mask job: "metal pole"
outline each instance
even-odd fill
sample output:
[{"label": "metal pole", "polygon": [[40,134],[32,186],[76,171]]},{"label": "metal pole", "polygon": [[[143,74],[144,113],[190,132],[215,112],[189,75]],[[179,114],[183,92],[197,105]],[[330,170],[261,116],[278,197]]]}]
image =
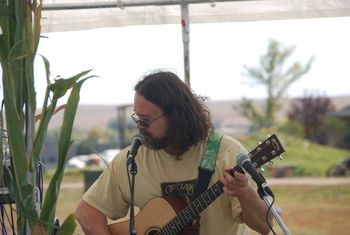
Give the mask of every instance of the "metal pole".
[{"label": "metal pole", "polygon": [[182,36],[183,46],[184,66],[184,72],[185,82],[190,88],[190,66],[189,45],[190,41],[189,28],[189,10],[188,3],[184,0],[183,0],[181,4],[181,16]]},{"label": "metal pole", "polygon": [[270,211],[276,220],[278,224],[282,230],[285,235],[291,235],[287,227],[284,223],[282,219],[274,207],[272,206],[270,201],[269,200],[267,195],[266,195],[262,198],[265,203],[270,209]]},{"label": "metal pole", "polygon": [[[161,0],[163,1],[157,0],[134,0],[132,1],[117,1],[109,1],[83,2],[61,3],[43,3],[42,10],[46,11],[51,10],[72,10],[85,9],[108,8],[120,8],[129,7],[152,6],[161,6],[174,5],[178,5],[182,4],[184,0]],[[212,4],[214,0],[186,0],[187,4],[200,4],[207,3]],[[249,1],[253,0],[215,0],[215,2],[222,2]]]}]

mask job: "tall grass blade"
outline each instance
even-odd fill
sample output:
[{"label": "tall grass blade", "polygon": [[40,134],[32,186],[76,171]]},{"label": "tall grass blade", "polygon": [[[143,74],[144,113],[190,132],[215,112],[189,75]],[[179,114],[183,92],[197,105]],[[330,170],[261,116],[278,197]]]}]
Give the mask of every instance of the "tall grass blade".
[{"label": "tall grass blade", "polygon": [[[58,150],[58,162],[57,167],[52,178],[51,179],[45,195],[45,198],[40,216],[40,220],[44,221],[46,223],[51,223],[54,219],[54,218],[59,191],[63,176],[64,170],[65,165],[67,160],[66,157],[69,149],[72,143],[71,137],[73,125],[79,101],[80,98],[79,93],[82,85],[90,76],[78,82],[73,84],[73,87],[65,108],[63,123],[61,127],[60,132]],[[70,88],[70,83],[70,79],[65,80],[60,80],[60,85],[66,88]],[[56,84],[55,88],[56,92],[63,93],[64,89],[60,89]],[[72,79],[75,81],[76,77],[75,75]],[[84,75],[87,73],[80,73],[80,75]],[[69,86],[65,85],[69,84]]]}]

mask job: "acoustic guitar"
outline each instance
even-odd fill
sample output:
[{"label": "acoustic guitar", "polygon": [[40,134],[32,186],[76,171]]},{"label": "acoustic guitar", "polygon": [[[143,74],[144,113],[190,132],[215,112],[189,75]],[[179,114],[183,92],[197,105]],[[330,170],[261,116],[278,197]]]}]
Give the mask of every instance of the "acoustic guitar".
[{"label": "acoustic guitar", "polygon": [[[198,227],[193,227],[195,219],[215,200],[223,193],[223,185],[220,180],[218,181],[187,205],[183,199],[175,197],[158,197],[151,199],[139,213],[135,217],[135,227],[138,235],[155,235],[159,234],[168,235],[182,234],[180,235],[198,234]],[[284,149],[280,142],[275,134],[273,134],[253,149],[249,154],[252,163],[255,168],[259,167],[270,161],[284,152]],[[109,229],[113,235],[125,235],[129,233],[129,221],[125,221],[121,222],[115,223],[109,225]],[[231,176],[236,171],[244,172],[238,165],[230,171]]]}]

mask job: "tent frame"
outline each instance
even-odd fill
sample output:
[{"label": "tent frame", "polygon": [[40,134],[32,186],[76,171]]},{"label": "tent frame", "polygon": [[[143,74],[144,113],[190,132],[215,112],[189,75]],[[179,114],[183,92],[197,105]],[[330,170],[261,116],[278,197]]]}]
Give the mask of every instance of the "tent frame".
[{"label": "tent frame", "polygon": [[43,3],[43,10],[71,10],[84,9],[107,8],[119,8],[123,9],[125,7],[130,7],[153,6],[163,6],[180,5],[197,4],[201,4],[206,3],[215,4],[215,2],[231,2],[246,1],[250,0],[164,0],[160,1],[154,0],[140,0],[128,1],[124,3],[122,0],[115,0],[117,1],[94,2],[90,2],[58,3]]}]

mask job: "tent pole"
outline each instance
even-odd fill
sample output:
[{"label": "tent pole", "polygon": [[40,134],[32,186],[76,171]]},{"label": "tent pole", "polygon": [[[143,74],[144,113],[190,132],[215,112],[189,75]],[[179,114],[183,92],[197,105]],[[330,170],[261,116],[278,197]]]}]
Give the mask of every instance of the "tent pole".
[{"label": "tent pole", "polygon": [[[132,1],[125,1],[127,2],[119,1],[123,4],[119,4],[118,1],[84,1],[68,2],[58,3],[54,1],[54,3],[47,3],[44,1],[42,8],[44,11],[61,10],[71,10],[86,9],[109,8],[118,8],[148,6],[162,6],[179,5],[184,3],[184,0],[161,0],[163,1],[155,0],[134,0]],[[195,4],[212,3],[214,0],[185,0],[186,4]],[[241,1],[241,0],[215,0],[215,2],[228,2]],[[248,0],[242,0],[244,1],[250,1]]]},{"label": "tent pole", "polygon": [[184,72],[185,82],[190,88],[190,72],[189,45],[190,41],[189,28],[189,9],[188,4],[186,0],[182,0],[181,5],[181,17],[182,35],[183,47],[184,67]]}]

